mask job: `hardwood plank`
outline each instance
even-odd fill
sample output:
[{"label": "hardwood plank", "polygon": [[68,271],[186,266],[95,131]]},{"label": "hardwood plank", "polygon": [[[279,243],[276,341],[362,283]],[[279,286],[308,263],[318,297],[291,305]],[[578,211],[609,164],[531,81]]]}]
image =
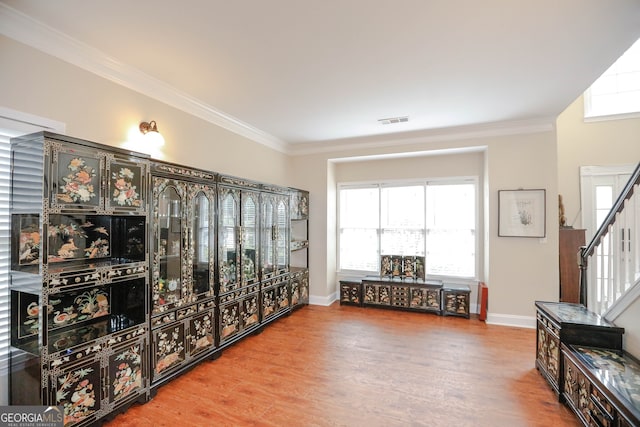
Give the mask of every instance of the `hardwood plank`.
[{"label": "hardwood plank", "polygon": [[159,389],[155,398],[146,404],[135,406],[104,425],[108,427],[181,426],[446,426],[580,426],[579,422],[566,406],[559,403],[554,393],[535,368],[535,330],[489,325],[477,320],[398,311],[342,306],[335,302],[331,307],[308,306],[267,326],[261,334],[250,337],[225,350],[219,359],[202,363],[191,371]]}]

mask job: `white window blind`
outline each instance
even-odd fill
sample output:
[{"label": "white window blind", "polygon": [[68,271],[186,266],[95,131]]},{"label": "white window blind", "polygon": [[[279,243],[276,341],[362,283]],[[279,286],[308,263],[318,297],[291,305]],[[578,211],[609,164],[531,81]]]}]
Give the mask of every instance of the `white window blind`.
[{"label": "white window blind", "polygon": [[10,254],[10,187],[11,183],[10,170],[10,140],[8,135],[0,132],[0,365],[4,372],[8,372],[8,364],[10,341],[10,307],[9,284]]},{"label": "white window blind", "polygon": [[362,188],[341,188],[339,196],[339,240],[340,244],[339,253],[339,261],[340,269],[346,270],[374,271],[378,268],[379,246],[378,240],[379,224],[379,189],[376,185]]},{"label": "white window blind", "polygon": [[477,180],[462,177],[432,182],[408,183],[353,185],[339,185],[338,215],[339,227],[339,270],[343,272],[351,271],[380,273],[380,255],[425,256],[426,271],[427,275],[463,278],[476,278],[477,216]]},{"label": "white window blind", "polygon": [[427,239],[426,270],[427,274],[464,277],[471,277],[475,276],[476,220],[476,187],[474,183],[435,183],[427,185]]},{"label": "white window blind", "polygon": [[381,192],[381,255],[404,255],[423,256],[425,249],[425,185],[415,185],[413,186],[382,187]]}]

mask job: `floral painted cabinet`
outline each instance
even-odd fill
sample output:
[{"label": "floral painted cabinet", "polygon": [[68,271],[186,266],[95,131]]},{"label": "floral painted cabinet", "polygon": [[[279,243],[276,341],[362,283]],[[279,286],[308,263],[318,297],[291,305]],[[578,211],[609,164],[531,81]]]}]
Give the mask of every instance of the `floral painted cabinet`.
[{"label": "floral painted cabinet", "polygon": [[[11,242],[11,376],[10,405],[64,405],[65,425],[87,425],[95,422],[115,409],[131,403],[148,399],[149,387],[146,358],[149,339],[149,272],[148,227],[149,223],[148,186],[150,161],[147,155],[47,132],[41,132],[12,139]],[[130,360],[118,378],[123,387],[109,388],[109,375],[116,372],[121,362],[114,358],[124,343],[130,344],[141,355],[135,367]]]},{"label": "floral painted cabinet", "polygon": [[[289,246],[290,254],[289,263],[290,279],[291,305],[292,309],[309,304],[309,192],[297,189],[291,189],[290,202],[290,225],[289,229],[290,241]],[[361,290],[361,285],[359,282],[357,288],[358,291],[354,293],[350,291],[347,299],[352,303],[359,305],[362,303]],[[344,294],[341,297],[341,304],[344,300]],[[341,294],[345,293],[341,289]]]},{"label": "floral painted cabinet", "polygon": [[[304,269],[290,273],[291,308],[295,308],[309,304],[309,277],[308,270]],[[360,295],[358,293],[355,299],[352,293],[351,301],[360,305]]]},{"label": "floral painted cabinet", "polygon": [[206,357],[215,349],[215,241],[215,225],[216,187],[213,175],[207,172],[156,161],[152,166],[153,209],[152,213],[153,239],[151,339],[152,357],[151,369],[153,387],[170,377],[180,370]]},{"label": "floral painted cabinet", "polygon": [[262,201],[261,238],[262,280],[269,279],[278,275],[287,273],[289,268],[289,197],[288,193],[280,193],[262,192],[261,197]]},{"label": "floral painted cabinet", "polygon": [[220,286],[220,294],[251,285],[258,281],[258,253],[259,193],[251,190],[234,187],[219,186],[218,239],[218,263]]},{"label": "floral painted cabinet", "polygon": [[148,386],[146,367],[146,339],[123,341],[116,346],[110,347],[102,345],[91,346],[81,350],[76,357],[61,356],[50,363],[51,380],[50,387],[52,405],[63,407],[65,427],[91,425],[99,418],[123,405],[138,400],[141,392]]},{"label": "floral painted cabinet", "polygon": [[227,176],[220,176],[218,187],[218,242],[219,312],[218,325],[220,345],[226,345],[235,341],[259,326],[259,281],[260,201],[259,184]]},{"label": "floral painted cabinet", "polygon": [[158,176],[153,176],[153,239],[154,245],[152,271],[153,286],[152,293],[153,317],[164,316],[167,321],[176,320],[175,313],[169,313],[180,307],[205,299],[212,298],[214,294],[215,230],[215,186]]}]

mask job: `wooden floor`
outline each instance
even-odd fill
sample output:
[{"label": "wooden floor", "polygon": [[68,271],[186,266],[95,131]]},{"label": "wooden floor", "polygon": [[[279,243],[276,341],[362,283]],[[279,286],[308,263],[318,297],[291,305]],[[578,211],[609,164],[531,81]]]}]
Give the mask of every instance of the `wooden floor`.
[{"label": "wooden floor", "polygon": [[580,425],[568,408],[558,402],[553,392],[535,368],[535,330],[488,325],[477,320],[380,309],[343,306],[334,303],[331,307],[311,306],[305,307],[267,327],[261,334],[252,336],[225,350],[219,360],[203,362],[191,371],[159,389],[155,398],[143,405],[136,405],[104,426],[173,426],[492,426],[551,426],[556,427]]}]

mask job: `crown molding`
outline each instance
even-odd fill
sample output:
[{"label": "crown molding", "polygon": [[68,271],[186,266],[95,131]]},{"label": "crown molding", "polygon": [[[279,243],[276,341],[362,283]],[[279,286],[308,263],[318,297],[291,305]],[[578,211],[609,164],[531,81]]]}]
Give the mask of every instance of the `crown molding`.
[{"label": "crown molding", "polygon": [[406,145],[406,146],[429,143],[465,140],[523,134],[531,134],[554,131],[556,117],[545,117],[538,119],[506,122],[500,122],[477,125],[455,127],[439,129],[414,133],[409,137],[402,138],[402,134],[388,135],[389,139],[385,139],[385,135],[378,135],[367,138],[354,138],[350,140],[341,140],[306,143],[290,144],[289,154],[295,156],[329,153],[337,153],[352,150],[383,148],[391,146]]},{"label": "crown molding", "polygon": [[127,65],[86,44],[40,22],[0,2],[0,34],[32,47],[92,73],[173,107],[275,150],[285,153],[289,151],[289,144],[238,119],[220,111],[205,103],[133,67]]}]

